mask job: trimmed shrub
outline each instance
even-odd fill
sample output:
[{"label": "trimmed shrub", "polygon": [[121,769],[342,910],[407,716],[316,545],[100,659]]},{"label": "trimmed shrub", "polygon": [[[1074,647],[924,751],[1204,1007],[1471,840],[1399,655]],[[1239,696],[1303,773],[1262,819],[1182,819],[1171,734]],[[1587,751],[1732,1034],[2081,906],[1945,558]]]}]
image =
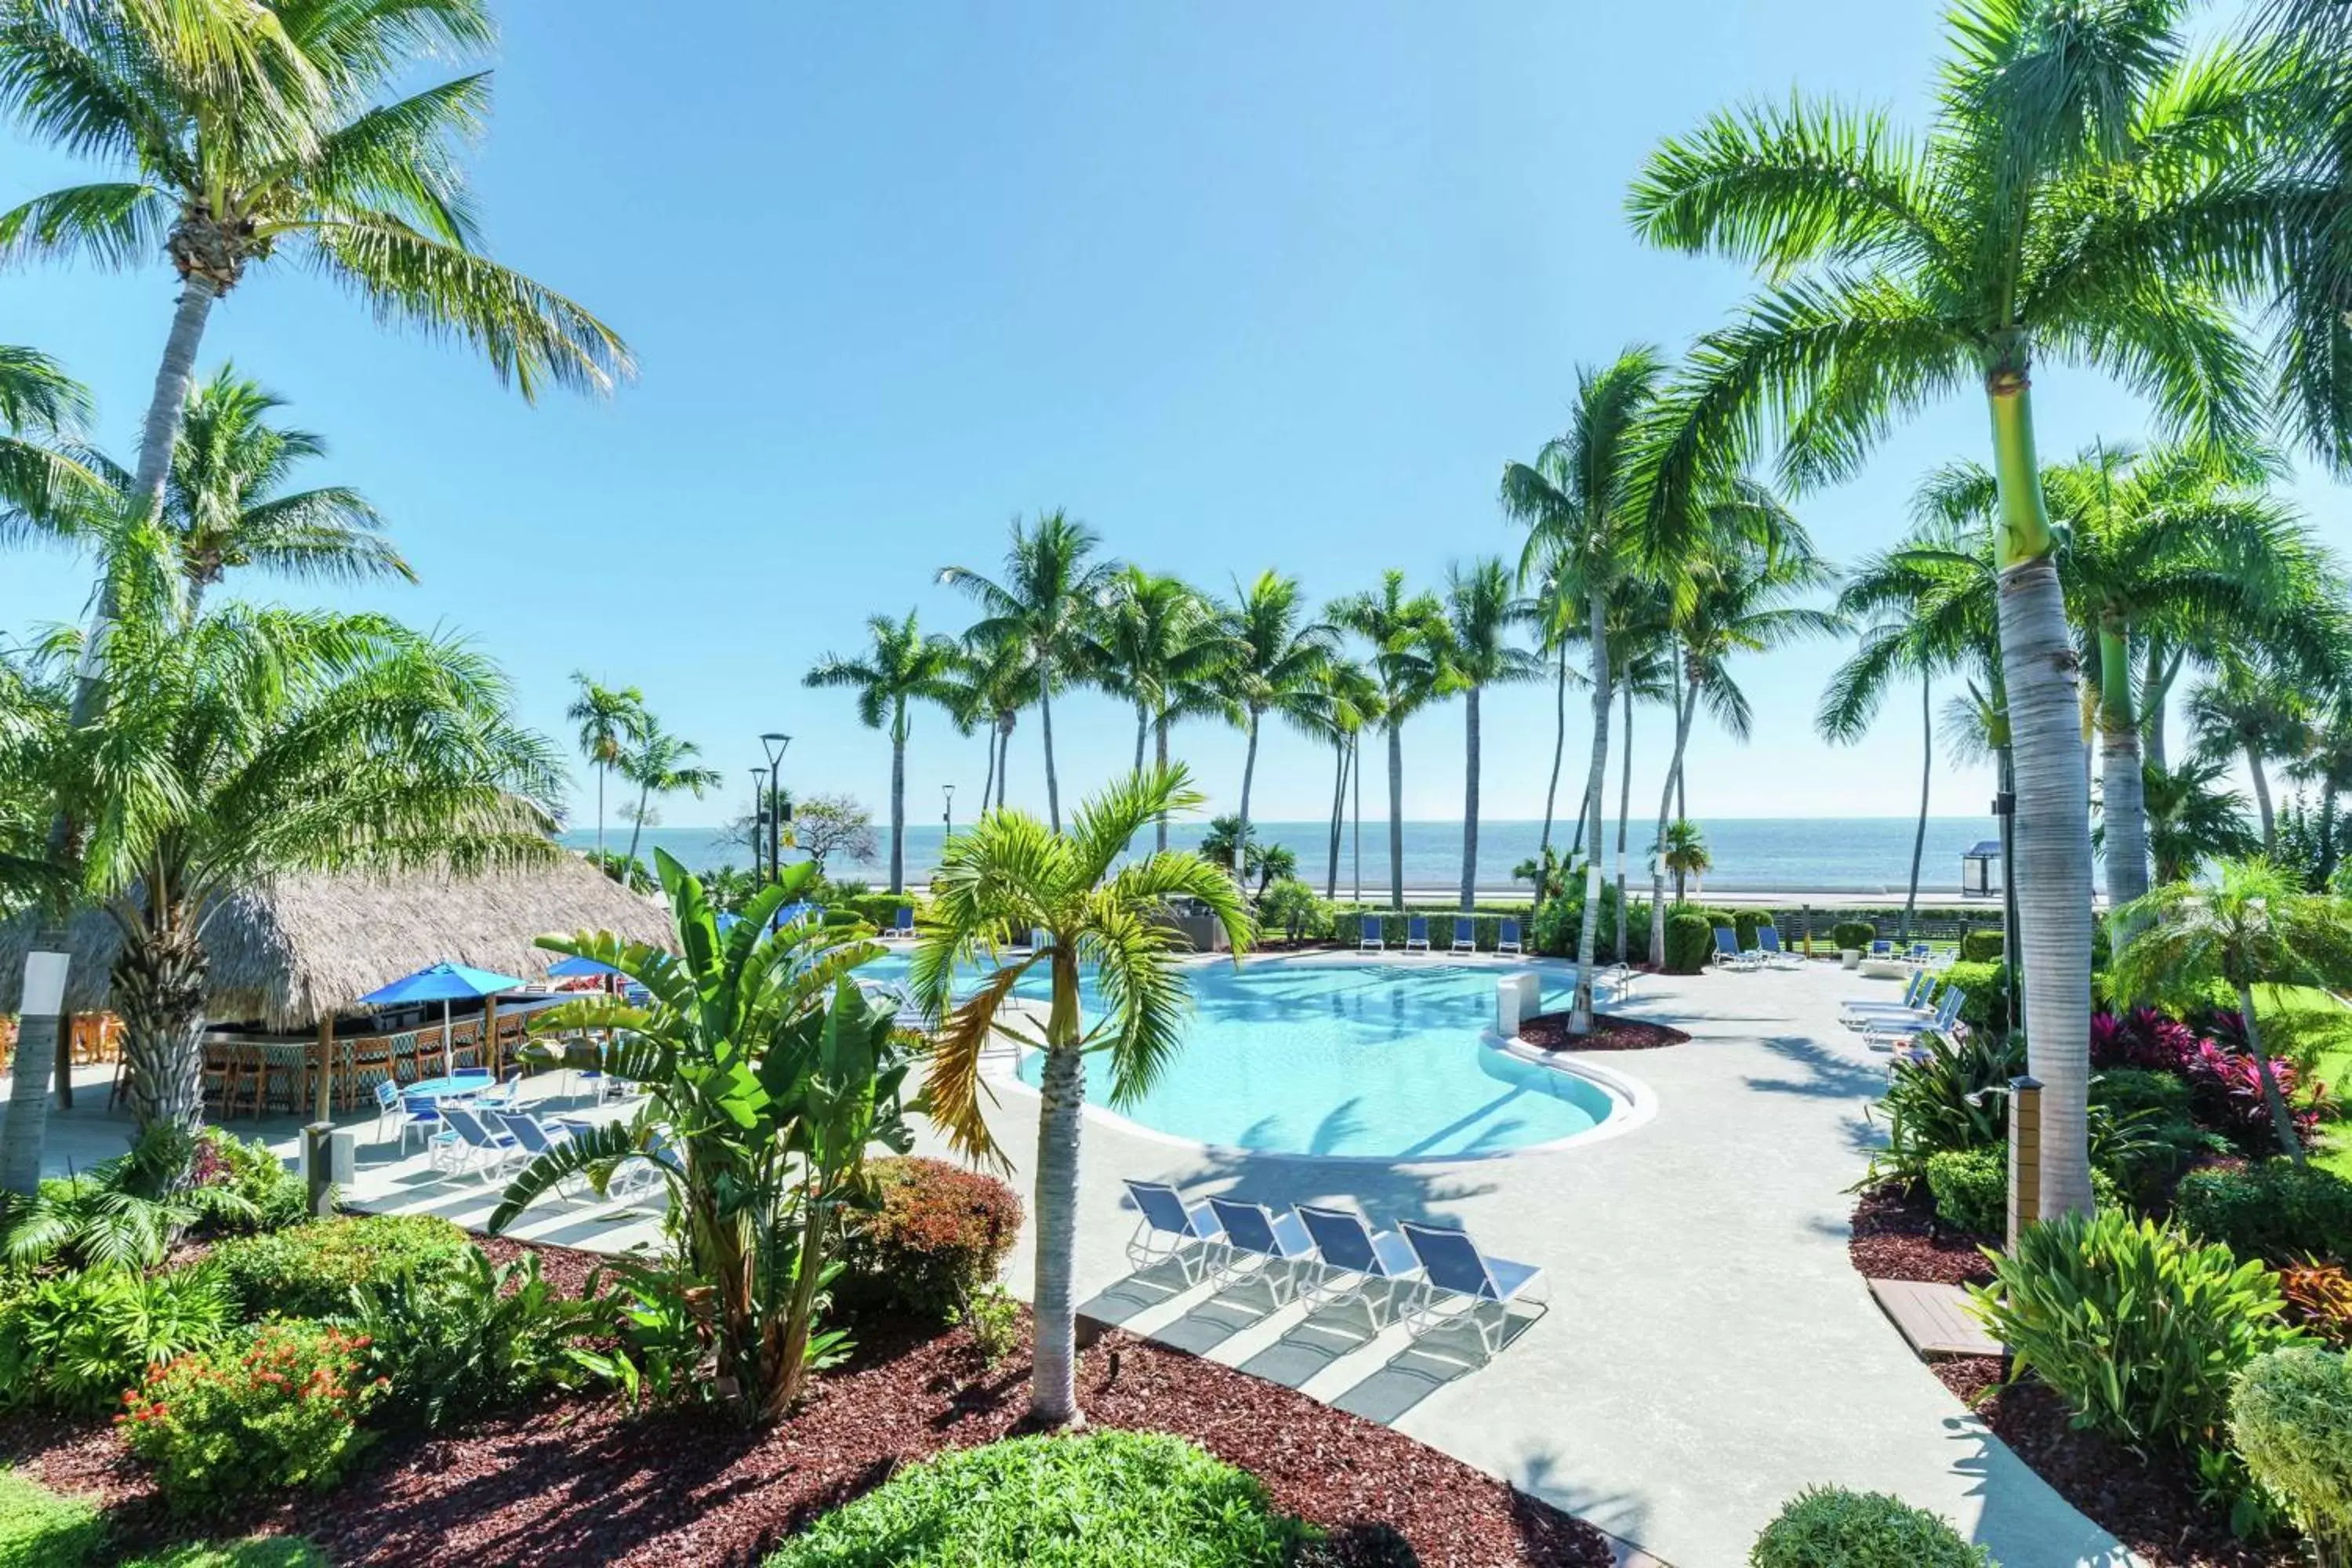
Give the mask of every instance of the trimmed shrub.
[{"label": "trimmed shrub", "polygon": [[2216,1168],[2191,1172],[2181,1180],[2174,1194],[2174,1215],[2188,1230],[2204,1240],[2223,1245],[2241,1257],[2286,1264],[2309,1256],[2339,1263],[2352,1258],[2352,1181],[2315,1165],[2298,1166],[2282,1158],[2235,1170]]},{"label": "trimmed shrub", "polygon": [[1964,931],[1958,944],[1958,957],[1961,962],[1991,963],[2000,962],[2004,954],[2004,932],[1999,929]]},{"label": "trimmed shrub", "polygon": [[1002,1180],[936,1159],[908,1157],[874,1160],[866,1167],[881,1205],[854,1226],[843,1247],[843,1271],[834,1295],[845,1308],[901,1310],[943,1322],[969,1307],[995,1280],[1004,1258],[1019,1236],[1024,1210],[1017,1194]]},{"label": "trimmed shrub", "polygon": [[[1604,879],[1595,947],[1596,957],[1602,962],[1648,963],[1650,901],[1630,895],[1626,900],[1626,952],[1621,955],[1617,948],[1618,900],[1613,879]],[[1533,915],[1527,927],[1527,938],[1535,951],[1551,956],[1575,957],[1580,934],[1584,893],[1582,879],[1578,878],[1564,896],[1547,900]],[[1441,929],[1433,923],[1433,933]]]},{"label": "trimmed shrub", "polygon": [[1757,1540],[1748,1559],[1751,1568],[1999,1568],[1985,1548],[1969,1544],[1942,1518],[1884,1493],[1859,1493],[1841,1489],[1814,1487],[1790,1500]]},{"label": "trimmed shrub", "polygon": [[1748,909],[1741,909],[1735,911],[1732,922],[1738,945],[1742,951],[1750,951],[1759,946],[1758,932],[1763,927],[1772,925],[1772,917],[1769,911]]},{"label": "trimmed shrub", "polygon": [[1872,922],[1843,919],[1832,926],[1830,937],[1839,951],[1867,951],[1877,937],[1877,929]]},{"label": "trimmed shrub", "polygon": [[1262,936],[1279,936],[1294,942],[1328,939],[1335,931],[1334,906],[1318,897],[1308,884],[1296,878],[1282,878],[1271,883],[1255,913]]},{"label": "trimmed shrub", "polygon": [[2188,1082],[2172,1073],[2135,1068],[2116,1068],[2097,1072],[2089,1087],[2089,1102],[2108,1107],[2120,1116],[2145,1114],[2165,1119],[2189,1116],[2190,1096]]},{"label": "trimmed shrub", "polygon": [[99,1508],[88,1501],[58,1496],[10,1470],[0,1469],[0,1568],[79,1568],[96,1560],[107,1530]]},{"label": "trimmed shrub", "polygon": [[263,1494],[295,1489],[326,1490],[341,1479],[365,1444],[360,1420],[383,1392],[383,1384],[364,1376],[365,1340],[330,1326],[307,1321],[264,1324],[241,1342],[218,1351],[184,1355],[152,1369],[142,1384],[128,1393],[117,1424],[131,1452],[153,1467],[159,1489],[175,1513],[223,1513]]},{"label": "trimmed shrub", "polygon": [[1960,1020],[1975,1029],[1991,1028],[2005,1033],[2007,1026],[2007,1006],[2001,966],[1996,963],[1955,963],[1948,966],[1937,994],[1939,1003],[1945,987],[1958,986],[1966,994],[1959,1015]]},{"label": "trimmed shrub", "polygon": [[454,1263],[469,1245],[464,1230],[448,1221],[431,1215],[366,1215],[310,1222],[271,1234],[226,1241],[213,1249],[209,1260],[220,1268],[247,1318],[275,1314],[291,1318],[328,1318],[351,1310],[353,1287],[395,1280],[424,1268]]},{"label": "trimmed shrub", "polygon": [[[2006,1142],[1932,1154],[1926,1162],[1926,1176],[1939,1220],[1966,1234],[1998,1238],[2006,1235],[2009,1150]],[[2114,1182],[2105,1171],[2094,1170],[2092,1178],[2095,1203],[2102,1210],[2120,1205],[2121,1198]]]},{"label": "trimmed shrub", "polygon": [[2225,1246],[2202,1246],[2156,1223],[2112,1211],[2091,1217],[2066,1215],[2024,1228],[2013,1254],[1994,1257],[1995,1285],[1971,1289],[1975,1310],[2012,1352],[2013,1377],[2032,1372],[2070,1405],[2075,1423],[2137,1447],[2187,1454],[2220,1446],[2231,1379],[2256,1357],[2302,1336],[2281,1320],[2284,1306],[2275,1278],[2258,1261],[2239,1261]]},{"label": "trimmed shrub", "polygon": [[1705,913],[1684,909],[1668,913],[1665,929],[1665,973],[1675,974],[1695,974],[1702,970],[1714,952],[1713,925]]},{"label": "trimmed shrub", "polygon": [[1162,1434],[1107,1431],[1080,1436],[1022,1437],[947,1454],[905,1470],[871,1493],[824,1516],[767,1559],[766,1568],[1030,1568],[1030,1564],[1216,1564],[1220,1568],[1279,1568],[1320,1532],[1276,1510],[1259,1480],[1180,1438]]},{"label": "trimmed shrub", "polygon": [[2231,1442],[2256,1480],[2280,1499],[2325,1563],[2342,1563],[2352,1552],[2352,1368],[2342,1354],[2306,1346],[2277,1350],[2254,1360],[2240,1375],[2231,1402]]},{"label": "trimmed shrub", "polygon": [[36,1404],[90,1414],[107,1408],[152,1364],[216,1343],[234,1323],[233,1300],[217,1270],[203,1267],[156,1275],[116,1268],[48,1278],[0,1310],[0,1405]]}]

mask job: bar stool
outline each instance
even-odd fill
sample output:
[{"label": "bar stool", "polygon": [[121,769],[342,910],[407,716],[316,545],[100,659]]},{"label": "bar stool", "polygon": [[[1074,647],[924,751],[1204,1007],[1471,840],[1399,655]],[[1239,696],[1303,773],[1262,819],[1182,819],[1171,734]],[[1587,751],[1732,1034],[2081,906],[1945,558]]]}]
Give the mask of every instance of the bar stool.
[{"label": "bar stool", "polygon": [[240,1095],[256,1119],[260,1116],[267,1061],[259,1046],[233,1045],[226,1047],[222,1097],[224,1120],[234,1119],[238,1113]]},{"label": "bar stool", "polygon": [[342,1096],[341,1109],[347,1111],[357,1107],[362,1092],[372,1093],[375,1080],[396,1081],[392,1037],[385,1035],[373,1035],[339,1043],[343,1053],[340,1076]]}]

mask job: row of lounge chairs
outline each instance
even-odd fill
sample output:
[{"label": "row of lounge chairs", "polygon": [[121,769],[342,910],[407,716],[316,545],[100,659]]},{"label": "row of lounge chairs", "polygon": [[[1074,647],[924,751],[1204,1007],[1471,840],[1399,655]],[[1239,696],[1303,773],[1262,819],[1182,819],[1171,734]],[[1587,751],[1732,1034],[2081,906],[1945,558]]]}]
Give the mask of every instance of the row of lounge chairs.
[{"label": "row of lounge chairs", "polygon": [[1802,968],[1804,959],[1782,947],[1776,926],[1767,924],[1757,927],[1758,948],[1748,950],[1739,947],[1736,931],[1732,927],[1717,926],[1713,928],[1717,963],[1719,967],[1737,972],[1747,972],[1767,967],[1784,968]]},{"label": "row of lounge chairs", "polygon": [[[1386,952],[1382,917],[1375,915],[1358,916],[1357,949],[1360,952]],[[1433,952],[1429,917],[1417,915],[1407,917],[1407,931],[1401,951]],[[1501,918],[1496,945],[1494,951],[1498,956],[1524,956],[1524,947],[1520,924],[1515,917]],[[1479,952],[1475,938],[1475,921],[1469,917],[1455,917],[1449,954],[1474,954]]]},{"label": "row of lounge chairs", "polygon": [[1968,998],[1966,990],[1946,981],[1937,998],[1936,973],[1923,968],[1913,973],[1899,1002],[1881,997],[1849,997],[1841,1002],[1841,1021],[1848,1027],[1862,1032],[1870,1047],[1903,1053],[1916,1049],[1920,1039],[1928,1033],[1961,1038],[1968,1031],[1958,1016]]},{"label": "row of lounge chairs", "polygon": [[1417,1340],[1440,1328],[1465,1324],[1476,1334],[1483,1354],[1489,1359],[1507,1342],[1513,1304],[1531,1306],[1537,1318],[1549,1309],[1542,1268],[1486,1255],[1463,1229],[1403,1221],[1393,1231],[1375,1229],[1358,1211],[1305,1204],[1278,1214],[1265,1205],[1218,1196],[1189,1204],[1173,1185],[1129,1180],[1125,1184],[1139,1212],[1139,1226],[1128,1246],[1128,1259],[1139,1269],[1173,1262],[1189,1283],[1207,1278],[1218,1290],[1246,1279],[1265,1279],[1279,1301],[1285,1292],[1315,1311],[1357,1301],[1379,1322],[1373,1298]]}]

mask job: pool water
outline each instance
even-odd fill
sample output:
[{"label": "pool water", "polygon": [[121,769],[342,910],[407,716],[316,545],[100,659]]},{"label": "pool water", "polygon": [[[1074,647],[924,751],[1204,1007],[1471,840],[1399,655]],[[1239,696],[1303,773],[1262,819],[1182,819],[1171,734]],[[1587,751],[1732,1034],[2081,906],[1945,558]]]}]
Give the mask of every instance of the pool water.
[{"label": "pool water", "polygon": [[[1488,1154],[1562,1139],[1589,1131],[1608,1118],[1616,1101],[1588,1079],[1507,1056],[1480,1043],[1494,1016],[1496,971],[1425,961],[1381,964],[1283,963],[1196,967],[1189,972],[1197,1007],[1181,1050],[1146,1097],[1113,1109],[1149,1129],[1213,1145],[1302,1154],[1431,1158]],[[1105,1104],[1109,1089],[1102,1056],[1088,1058],[1087,1099]],[[896,954],[859,972],[876,979],[902,975],[906,960]],[[1042,1059],[1025,1052],[1019,1075],[1032,1086],[1038,1082]],[[1024,977],[1019,994],[1042,996],[1042,976]],[[1084,1001],[1089,1023],[1099,1014],[1090,986]]]}]

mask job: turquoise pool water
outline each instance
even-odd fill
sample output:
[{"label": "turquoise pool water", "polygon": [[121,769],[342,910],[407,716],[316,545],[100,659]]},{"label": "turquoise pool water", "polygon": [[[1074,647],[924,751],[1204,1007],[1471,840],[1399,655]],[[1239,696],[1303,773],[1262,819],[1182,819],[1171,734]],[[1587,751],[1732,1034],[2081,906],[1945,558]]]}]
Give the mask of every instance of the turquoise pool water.
[{"label": "turquoise pool water", "polygon": [[[1182,1052],[1145,1099],[1115,1108],[1120,1115],[1153,1130],[1213,1145],[1292,1153],[1421,1158],[1486,1154],[1574,1136],[1605,1121],[1616,1102],[1593,1083],[1485,1047],[1479,1036],[1492,1020],[1497,972],[1424,961],[1375,965],[1289,963],[1196,968],[1192,973],[1197,1008]],[[888,980],[904,973],[905,957],[896,954],[860,972]],[[1102,1104],[1109,1086],[1091,1061],[1087,1099]],[[1032,1052],[1020,1068],[1023,1080],[1034,1085],[1041,1062]]]}]

